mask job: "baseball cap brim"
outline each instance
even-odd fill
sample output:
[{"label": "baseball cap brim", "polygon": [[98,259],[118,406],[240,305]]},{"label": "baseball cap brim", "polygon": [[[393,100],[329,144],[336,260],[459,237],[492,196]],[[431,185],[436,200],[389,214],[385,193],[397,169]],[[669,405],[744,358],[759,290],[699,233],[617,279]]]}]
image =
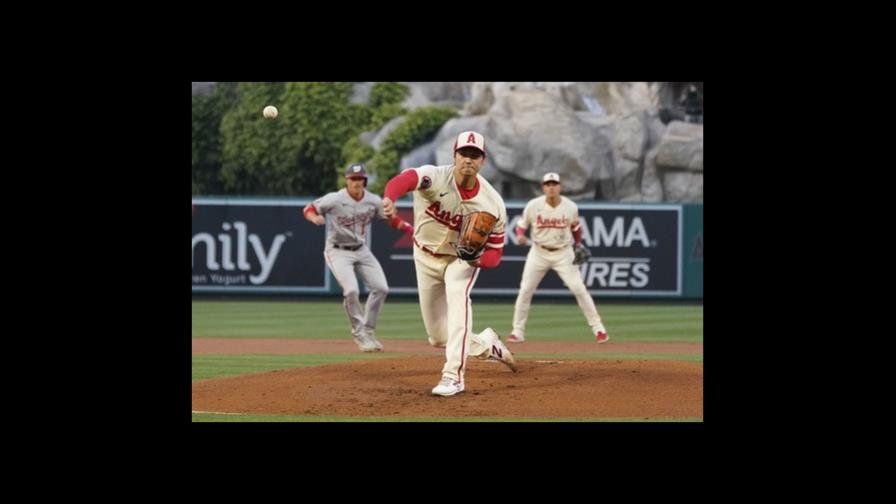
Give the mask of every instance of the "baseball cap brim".
[{"label": "baseball cap brim", "polygon": [[460,145],[458,146],[454,149],[454,153],[461,149],[467,147],[475,148],[477,150],[485,154],[485,151],[477,145],[475,144],[468,144],[464,145]]}]

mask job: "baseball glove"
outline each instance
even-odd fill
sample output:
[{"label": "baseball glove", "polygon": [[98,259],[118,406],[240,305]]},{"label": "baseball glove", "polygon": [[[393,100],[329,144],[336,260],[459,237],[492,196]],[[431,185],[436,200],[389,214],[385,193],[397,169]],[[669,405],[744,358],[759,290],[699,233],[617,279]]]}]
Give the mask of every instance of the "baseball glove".
[{"label": "baseball glove", "polygon": [[488,236],[491,232],[498,218],[487,212],[474,212],[464,216],[458,238],[456,248],[458,257],[465,261],[472,261],[477,259],[482,255]]},{"label": "baseball glove", "polygon": [[581,244],[575,246],[574,253],[574,257],[573,264],[578,265],[582,264],[589,261],[591,257],[591,253],[589,249]]}]

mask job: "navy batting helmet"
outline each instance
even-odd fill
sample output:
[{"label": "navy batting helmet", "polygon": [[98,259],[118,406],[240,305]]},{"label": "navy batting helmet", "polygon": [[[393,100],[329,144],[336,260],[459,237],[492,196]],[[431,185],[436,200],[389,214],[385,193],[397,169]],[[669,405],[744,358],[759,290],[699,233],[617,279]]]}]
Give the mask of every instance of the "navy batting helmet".
[{"label": "navy batting helmet", "polygon": [[357,163],[351,165],[347,168],[345,173],[345,177],[349,179],[358,178],[364,178],[364,185],[366,188],[367,182],[367,175],[363,164]]}]

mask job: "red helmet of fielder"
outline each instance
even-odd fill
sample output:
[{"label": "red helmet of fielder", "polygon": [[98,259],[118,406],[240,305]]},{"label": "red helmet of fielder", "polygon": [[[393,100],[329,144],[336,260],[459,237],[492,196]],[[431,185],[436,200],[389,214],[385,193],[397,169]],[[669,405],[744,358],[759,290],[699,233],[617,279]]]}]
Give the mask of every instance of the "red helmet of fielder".
[{"label": "red helmet of fielder", "polygon": [[455,152],[460,149],[466,147],[473,147],[481,151],[482,151],[485,156],[486,150],[484,137],[479,133],[472,131],[465,131],[458,135],[455,141],[453,151]]}]

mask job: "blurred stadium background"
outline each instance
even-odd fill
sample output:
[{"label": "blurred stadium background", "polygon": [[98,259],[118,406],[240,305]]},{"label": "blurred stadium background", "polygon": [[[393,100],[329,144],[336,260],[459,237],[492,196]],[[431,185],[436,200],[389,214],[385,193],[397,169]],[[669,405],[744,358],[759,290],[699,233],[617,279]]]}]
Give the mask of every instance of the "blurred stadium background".
[{"label": "blurred stadium background", "polygon": [[[582,266],[582,275],[596,300],[674,301],[700,304],[703,298],[703,149],[702,82],[311,82],[267,83],[195,82],[192,86],[192,287],[194,297],[342,296],[322,257],[325,230],[302,219],[301,208],[315,198],[345,186],[341,174],[349,163],[364,162],[370,175],[369,190],[381,195],[385,182],[403,168],[450,162],[450,145],[458,131],[473,129],[485,134],[489,155],[481,173],[506,199],[511,227],[530,198],[541,195],[540,180],[545,171],[560,172],[564,195],[577,202],[583,220],[585,244],[591,248],[593,261]],[[379,222],[370,232],[370,246],[387,272],[393,299],[417,297],[410,240]],[[512,306],[527,251],[509,234],[502,266],[481,274],[473,297],[503,299]],[[541,283],[534,302],[575,301],[553,272]],[[398,202],[404,218],[412,221],[410,197]],[[265,120],[261,111],[269,104],[279,108],[279,117]]]}]

